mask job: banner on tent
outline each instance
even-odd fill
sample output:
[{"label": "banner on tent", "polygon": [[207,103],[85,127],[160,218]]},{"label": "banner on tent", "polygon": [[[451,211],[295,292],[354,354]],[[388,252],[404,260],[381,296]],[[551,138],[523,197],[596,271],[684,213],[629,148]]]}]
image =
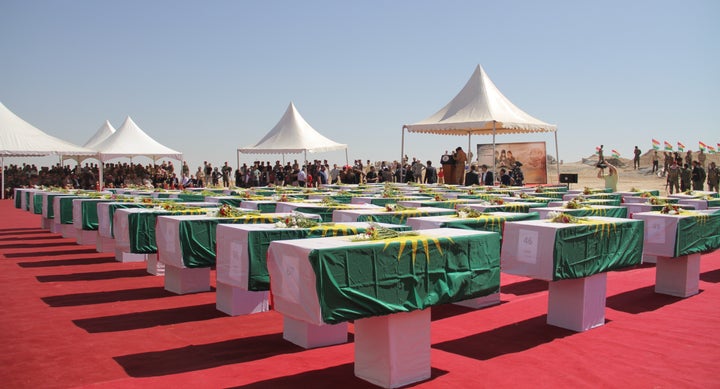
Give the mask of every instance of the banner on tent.
[{"label": "banner on tent", "polygon": [[514,143],[496,143],[494,157],[493,156],[493,144],[477,144],[478,165],[486,164],[491,171],[494,161],[498,171],[502,168],[506,168],[509,172],[516,161],[523,163],[521,168],[525,178],[525,184],[547,184],[547,167],[546,146],[546,142],[518,142]]}]

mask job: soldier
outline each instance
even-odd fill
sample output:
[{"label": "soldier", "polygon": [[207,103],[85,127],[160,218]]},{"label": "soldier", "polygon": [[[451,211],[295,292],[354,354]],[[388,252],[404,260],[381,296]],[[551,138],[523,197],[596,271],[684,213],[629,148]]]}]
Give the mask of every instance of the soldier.
[{"label": "soldier", "polygon": [[707,173],[707,178],[708,190],[712,192],[712,191],[719,192],[718,188],[719,178],[720,172],[716,166],[715,162],[710,162]]},{"label": "soldier", "polygon": [[676,160],[673,160],[671,164],[667,170],[667,186],[669,186],[669,193],[672,194],[680,191],[679,182],[680,173],[680,169],[678,165]]}]

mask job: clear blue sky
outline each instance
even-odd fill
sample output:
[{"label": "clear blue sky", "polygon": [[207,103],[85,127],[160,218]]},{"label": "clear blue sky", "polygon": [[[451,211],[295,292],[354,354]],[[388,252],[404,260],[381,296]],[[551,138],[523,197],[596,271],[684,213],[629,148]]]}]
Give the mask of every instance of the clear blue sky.
[{"label": "clear blue sky", "polygon": [[[349,145],[350,159],[392,160],[400,158],[401,126],[419,121],[435,113],[458,93],[479,63],[498,87],[515,104],[533,116],[558,126],[560,158],[570,162],[591,154],[599,143],[630,157],[634,144],[648,150],[651,138],[683,143],[696,151],[698,141],[713,144],[720,142],[720,1],[714,1],[410,1],[114,1],[80,0],[68,1],[0,0],[0,100],[22,118],[49,134],[83,145],[107,118],[117,128],[128,114],[154,139],[184,153],[192,168],[203,161],[236,163],[236,147],[254,144],[276,124],[291,100],[314,128],[333,140]],[[406,134],[407,155],[437,161],[444,150],[467,145],[466,137]],[[547,141],[548,153],[555,154],[552,135],[535,134],[524,137],[500,136],[498,142]],[[320,153],[307,156],[344,163],[344,153]],[[475,137],[472,144],[492,142],[490,137]],[[241,162],[253,161],[257,156],[243,156]],[[266,161],[280,156],[261,156]]]}]

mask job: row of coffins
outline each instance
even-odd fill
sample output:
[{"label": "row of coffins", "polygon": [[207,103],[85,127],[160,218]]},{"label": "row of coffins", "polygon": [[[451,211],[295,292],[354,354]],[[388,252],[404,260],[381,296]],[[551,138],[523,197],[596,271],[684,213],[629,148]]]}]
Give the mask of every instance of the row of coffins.
[{"label": "row of coffins", "polygon": [[568,190],[564,187],[512,188],[388,184],[359,186],[327,186],[319,189],[261,188],[243,192],[198,190],[185,192],[126,190],[103,193],[16,189],[16,206],[41,215],[42,227],[97,247],[100,252],[114,252],[118,261],[145,261],[149,273],[165,276],[165,289],[178,294],[210,291],[211,269],[215,266],[217,308],[233,317],[275,309],[283,315],[283,338],[308,349],[347,342],[347,322],[355,322],[355,375],[383,387],[401,386],[430,378],[430,307],[451,302],[477,308],[500,304],[500,272],[549,281],[547,323],[580,332],[605,324],[606,272],[630,268],[644,262],[656,262],[656,292],[687,298],[698,293],[700,254],[720,247],[720,201],[715,193],[692,192],[662,197],[655,191],[608,192],[604,189]]}]

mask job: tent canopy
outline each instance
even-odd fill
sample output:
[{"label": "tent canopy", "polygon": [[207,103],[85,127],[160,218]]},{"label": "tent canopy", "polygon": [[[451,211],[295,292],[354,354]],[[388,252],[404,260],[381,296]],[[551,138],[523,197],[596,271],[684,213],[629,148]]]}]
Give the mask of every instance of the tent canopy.
[{"label": "tent canopy", "polygon": [[101,142],[95,145],[95,149],[98,151],[99,159],[104,162],[116,158],[126,157],[131,158],[137,156],[145,156],[150,158],[154,161],[164,157],[173,158],[178,160],[182,160],[182,153],[167,147],[161,144],[148,135],[136,125],[134,121],[128,116],[120,127],[114,133]]},{"label": "tent canopy", "polygon": [[82,146],[84,147],[92,149],[106,139],[115,133],[116,129],[110,124],[107,119],[105,122],[87,142]]},{"label": "tent canopy", "polygon": [[479,64],[461,91],[444,107],[433,115],[422,121],[409,125],[404,126],[409,132],[437,134],[458,135],[480,134],[484,135],[538,132],[556,132],[556,126],[544,122],[526,113],[516,106],[500,92]]},{"label": "tent canopy", "polygon": [[347,149],[347,145],[338,143],[331,140],[322,135],[306,122],[304,118],[300,115],[293,103],[291,101],[285,113],[279,121],[259,142],[254,145],[238,149],[238,152],[256,154],[287,154],[307,152],[321,152]]},{"label": "tent canopy", "polygon": [[28,123],[16,115],[0,102],[0,156],[7,157],[41,156],[54,155],[93,155],[97,153],[90,149],[82,147],[49,135]]}]

